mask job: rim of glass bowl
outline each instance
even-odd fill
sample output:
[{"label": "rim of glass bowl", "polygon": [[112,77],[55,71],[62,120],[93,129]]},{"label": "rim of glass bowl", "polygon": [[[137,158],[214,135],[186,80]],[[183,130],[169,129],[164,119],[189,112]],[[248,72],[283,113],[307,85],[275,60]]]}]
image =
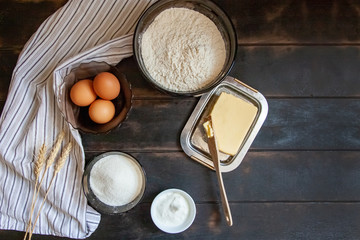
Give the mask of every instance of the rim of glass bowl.
[{"label": "rim of glass bowl", "polygon": [[[129,154],[122,152],[112,151],[110,152],[106,152],[99,155],[93,158],[88,164],[85,168],[82,179],[82,185],[83,191],[90,205],[96,210],[101,213],[111,215],[121,214],[126,212],[130,210],[136,206],[143,198],[145,191],[147,179],[146,181],[146,173],[143,167],[138,160]],[[138,166],[141,171],[142,175],[143,183],[139,194],[134,200],[127,204],[119,206],[111,206],[104,203],[99,200],[91,189],[89,179],[90,181],[90,174],[92,169],[96,162],[109,155],[119,155],[124,156],[131,160]]]}]

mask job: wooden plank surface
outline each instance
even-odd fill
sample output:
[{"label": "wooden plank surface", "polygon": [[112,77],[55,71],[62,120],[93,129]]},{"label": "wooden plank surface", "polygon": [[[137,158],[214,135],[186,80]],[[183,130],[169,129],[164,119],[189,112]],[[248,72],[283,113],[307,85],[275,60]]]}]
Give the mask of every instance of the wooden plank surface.
[{"label": "wooden plank surface", "polygon": [[[229,201],[234,202],[303,202],[314,202],[329,201],[333,202],[346,201],[357,201],[360,197],[360,184],[357,180],[360,173],[360,152],[348,151],[339,152],[329,151],[266,151],[256,152],[250,151],[239,167],[234,171],[222,174],[228,194]],[[128,152],[140,161],[146,172],[148,182],[143,201],[150,203],[159,192],[166,188],[173,187],[186,190],[194,199],[198,203],[215,202],[219,201],[217,182],[215,173],[189,158],[182,152],[166,152],[150,153]],[[87,162],[100,153],[96,152],[87,152]]]},{"label": "wooden plank surface", "polygon": [[311,1],[305,0],[293,0],[271,1],[263,0],[255,1],[249,0],[237,1],[235,2],[230,0],[222,1],[218,0],[217,3],[224,8],[235,26],[237,33],[239,44],[289,44],[338,43],[342,44],[347,43],[358,43],[360,39],[359,9],[360,5],[358,1],[351,0],[347,1],[337,0],[315,0]]},{"label": "wooden plank surface", "polygon": [[[103,216],[99,227],[89,239],[285,239],[358,239],[360,235],[359,227],[360,185],[358,181],[360,174],[360,126],[359,122],[360,94],[360,3],[352,0],[314,0],[251,1],[215,0],[227,13],[233,22],[237,32],[238,42],[237,58],[230,74],[257,89],[267,97],[269,105],[269,116],[241,165],[232,172],[223,175],[234,219],[234,227],[226,227],[220,203],[215,173],[192,160],[182,152],[179,142],[180,133],[198,98],[175,98],[159,92],[151,87],[142,77],[132,57],[118,64],[118,68],[125,73],[132,85],[134,96],[134,104],[128,119],[122,126],[106,135],[82,135],[87,162],[100,153],[112,150],[126,151],[137,158],[147,173],[147,187],[142,203],[131,211],[120,216]],[[45,19],[66,2],[53,0],[19,1],[4,0],[0,2],[0,110],[2,110],[18,55],[26,42]],[[157,229],[151,220],[149,212],[151,202],[158,192],[171,187],[181,188],[190,193],[196,202],[197,216],[192,226],[184,233],[173,235],[166,234]],[[24,232],[0,230],[0,239],[23,239]],[[56,237],[35,235],[33,239],[61,239]]]},{"label": "wooden plank surface", "polygon": [[17,1],[6,0],[2,0],[0,3],[0,47],[4,47],[21,48],[27,41],[46,18],[68,1],[65,0],[58,0],[36,1],[21,0]]},{"label": "wooden plank surface", "polygon": [[[295,240],[311,239],[324,240],[334,239],[341,240],[356,240],[360,234],[358,226],[360,208],[359,203],[322,203],[324,204],[313,203],[231,203],[230,206],[233,212],[234,226],[230,228],[226,225],[225,221],[219,213],[220,209],[220,205],[207,203],[201,204],[197,204],[197,210],[201,215],[198,214],[192,226],[185,232],[178,234],[167,234],[158,230],[152,222],[149,213],[151,204],[147,203],[141,203],[132,211],[119,216],[104,216],[97,231],[87,239],[215,239],[240,239],[244,238],[249,239],[286,240],[290,239]],[[23,233],[13,231],[11,235],[6,235],[14,239],[23,239]],[[34,235],[32,239],[42,239],[51,240],[60,238],[49,236],[42,236]],[[0,230],[0,235],[4,234],[4,230]]]},{"label": "wooden plank surface", "polygon": [[[360,141],[358,134],[360,130],[360,121],[357,116],[360,111],[360,100],[356,99],[300,98],[279,99],[268,99],[269,109],[268,117],[250,149],[294,150],[329,150],[333,149],[346,150],[360,150]],[[86,149],[96,149],[100,150],[113,149],[120,149],[130,151],[168,151],[181,150],[180,143],[180,134],[197,101],[194,97],[184,99],[157,100],[134,100],[132,109],[127,120],[117,129],[105,135],[83,135],[83,144]]]},{"label": "wooden plank surface", "polygon": [[[262,0],[258,1],[246,0],[240,1],[224,0],[215,0],[215,2],[225,10],[234,24],[237,34],[239,44],[251,44],[255,45],[274,44],[322,44],[326,43],[335,44],[358,44],[360,40],[360,31],[359,16],[360,2],[352,0],[347,1],[337,0],[317,0],[313,1],[301,0],[292,0],[272,1]],[[42,0],[34,1],[22,0],[18,1],[4,0],[0,2],[0,47],[5,46],[22,46],[42,22],[58,8],[64,4],[67,0]]]},{"label": "wooden plank surface", "polygon": [[[236,61],[229,75],[239,79],[258,90],[267,97],[347,97],[360,97],[360,68],[357,66],[360,61],[360,46],[276,46],[250,46],[245,47],[239,47]],[[135,98],[169,98],[169,96],[151,88],[141,75],[138,70],[135,60],[132,57],[125,60],[118,65],[119,69],[126,74],[133,87]],[[18,50],[0,48],[0,66],[1,70],[0,75],[0,100],[5,100],[9,82],[11,78],[12,70],[15,66],[18,54]]]},{"label": "wooden plank surface", "polygon": [[[245,235],[247,239],[265,239],[269,240],[290,239],[294,240],[301,239],[357,239],[360,234],[357,224],[360,218],[357,212],[360,210],[360,203],[326,203],[322,204],[312,203],[234,203],[230,204],[233,214],[234,222],[234,226],[230,228],[227,226],[223,216],[219,214],[220,209],[220,205],[216,204],[206,204],[197,204],[197,209],[201,214],[186,232],[174,235],[171,235],[161,232],[153,225],[147,224],[152,220],[149,216],[150,204],[141,204],[127,219],[127,216],[103,219],[99,228],[100,231],[96,232],[88,239],[122,239],[122,237],[132,239],[242,239]],[[105,231],[110,228],[114,231]]]},{"label": "wooden plank surface", "polygon": [[360,61],[360,46],[318,46],[275,46],[238,47],[236,64],[230,73],[231,76],[235,76],[261,92],[268,97],[360,97],[360,69],[357,67]]}]

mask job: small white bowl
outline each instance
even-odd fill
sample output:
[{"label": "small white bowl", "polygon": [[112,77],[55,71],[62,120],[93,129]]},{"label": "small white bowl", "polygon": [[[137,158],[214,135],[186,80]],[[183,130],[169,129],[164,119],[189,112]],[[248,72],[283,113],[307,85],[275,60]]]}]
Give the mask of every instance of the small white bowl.
[{"label": "small white bowl", "polygon": [[[194,202],[191,196],[187,193],[179,189],[171,188],[173,189],[168,189],[163,191],[156,196],[152,203],[151,208],[151,216],[154,223],[159,229],[167,233],[176,234],[174,233],[179,233],[184,231],[188,228],[190,227],[194,220],[196,215],[196,207]],[[164,224],[164,223],[160,218],[158,213],[156,212],[158,208],[165,196],[170,194],[171,193],[175,193],[181,195],[187,203],[189,208],[189,210],[187,216],[184,220],[183,222],[178,225],[168,224],[170,225]]]}]

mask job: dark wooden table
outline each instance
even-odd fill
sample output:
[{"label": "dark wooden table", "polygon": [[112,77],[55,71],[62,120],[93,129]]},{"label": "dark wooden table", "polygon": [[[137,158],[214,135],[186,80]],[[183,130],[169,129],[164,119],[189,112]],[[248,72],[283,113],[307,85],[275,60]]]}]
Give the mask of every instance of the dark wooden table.
[{"label": "dark wooden table", "polygon": [[[117,66],[124,71],[132,84],[134,92],[133,108],[127,121],[117,130],[107,135],[82,135],[87,161],[104,151],[115,150],[124,151],[132,154],[140,161],[147,173],[147,187],[143,201],[131,211],[121,216],[103,216],[99,227],[89,239],[176,239],[180,238],[205,239],[360,239],[360,45],[360,2],[353,0],[286,0],[278,1],[228,0],[216,1],[229,15],[235,25],[238,37],[237,59],[230,74],[262,92],[268,100],[269,112],[268,117],[241,165],[235,171],[223,175],[234,220],[234,227],[228,227],[223,217],[215,173],[192,160],[183,153],[179,141],[180,132],[197,102],[198,98],[174,98],[160,93],[149,86],[140,75],[133,57],[122,62]],[[63,5],[66,1],[17,1],[1,0],[0,8],[0,105],[4,105],[12,71],[16,63],[17,57],[26,41],[46,17]],[[161,232],[152,222],[149,211],[152,200],[162,190],[173,187],[185,190],[194,198],[197,208],[197,215],[192,227],[180,234],[172,235]],[[24,234],[20,232],[0,230],[0,239],[22,239]],[[34,236],[34,239],[58,239],[50,236]]]}]

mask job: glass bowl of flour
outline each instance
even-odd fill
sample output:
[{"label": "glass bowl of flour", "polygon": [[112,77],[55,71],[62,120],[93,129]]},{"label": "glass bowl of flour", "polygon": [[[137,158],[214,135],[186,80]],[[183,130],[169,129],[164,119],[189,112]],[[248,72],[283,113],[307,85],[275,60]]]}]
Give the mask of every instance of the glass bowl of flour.
[{"label": "glass bowl of flour", "polygon": [[145,171],[137,160],[130,155],[122,152],[106,152],[94,158],[86,167],[83,176],[83,189],[90,205],[98,211],[98,212],[106,214],[118,214],[128,211],[137,205],[141,200],[145,190],[146,180]]},{"label": "glass bowl of flour", "polygon": [[236,53],[237,45],[237,40],[235,30],[228,16],[215,4],[211,1],[207,0],[163,0],[157,2],[148,8],[140,18],[135,30],[133,44],[134,55],[138,64],[140,70],[145,78],[156,88],[171,95],[180,96],[198,96],[207,92],[221,82],[230,70],[233,64]]}]

